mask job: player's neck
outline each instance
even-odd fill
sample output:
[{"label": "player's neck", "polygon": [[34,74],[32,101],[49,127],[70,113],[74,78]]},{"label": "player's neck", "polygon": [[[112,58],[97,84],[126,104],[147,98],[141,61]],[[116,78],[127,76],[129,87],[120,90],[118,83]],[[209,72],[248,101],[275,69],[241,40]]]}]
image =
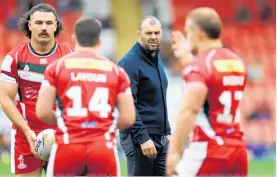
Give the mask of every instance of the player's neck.
[{"label": "player's neck", "polygon": [[75,47],[75,51],[79,52],[84,51],[85,52],[89,52],[98,53],[98,49],[99,47],[98,46],[90,47],[83,47],[76,45]]},{"label": "player's neck", "polygon": [[55,44],[55,40],[53,40],[48,43],[44,45],[35,41],[36,40],[31,40],[30,42],[32,47],[35,51],[36,53],[41,54],[46,54],[50,52],[53,48]]},{"label": "player's neck", "polygon": [[201,52],[205,51],[209,49],[216,48],[222,48],[223,46],[221,41],[219,40],[208,40],[204,42],[202,42],[202,44],[200,46],[198,51]]}]

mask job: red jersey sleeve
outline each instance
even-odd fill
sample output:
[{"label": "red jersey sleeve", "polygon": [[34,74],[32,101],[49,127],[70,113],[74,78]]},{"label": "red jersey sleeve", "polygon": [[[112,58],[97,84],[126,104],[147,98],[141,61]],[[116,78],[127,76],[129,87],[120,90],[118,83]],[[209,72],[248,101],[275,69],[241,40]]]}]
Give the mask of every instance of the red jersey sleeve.
[{"label": "red jersey sleeve", "polygon": [[17,65],[17,49],[15,49],[10,52],[10,53],[7,54],[1,64],[0,80],[5,82],[18,83],[19,78],[18,74]]},{"label": "red jersey sleeve", "polygon": [[120,93],[131,94],[130,84],[130,80],[128,76],[125,71],[121,68],[119,68],[119,81],[118,94]]},{"label": "red jersey sleeve", "polygon": [[[184,70],[183,73],[183,78],[187,83],[190,82],[201,82],[205,84],[207,87],[210,76],[210,73],[209,73],[205,63],[203,59],[202,61],[197,61],[187,65]],[[197,60],[196,58],[195,60]]]},{"label": "red jersey sleeve", "polygon": [[44,80],[42,82],[42,86],[51,86],[56,87],[56,69],[58,61],[57,61],[55,62],[54,62],[49,65],[48,66],[45,71],[44,74]]}]

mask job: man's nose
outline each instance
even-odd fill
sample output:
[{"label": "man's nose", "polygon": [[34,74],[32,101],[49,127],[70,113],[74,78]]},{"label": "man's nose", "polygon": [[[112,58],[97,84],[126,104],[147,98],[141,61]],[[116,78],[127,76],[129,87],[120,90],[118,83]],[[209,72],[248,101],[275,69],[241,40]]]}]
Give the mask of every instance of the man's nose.
[{"label": "man's nose", "polygon": [[44,22],[42,25],[42,30],[45,30],[46,28],[46,24]]},{"label": "man's nose", "polygon": [[150,37],[152,38],[150,39],[154,39],[158,36],[155,34],[152,34]]}]

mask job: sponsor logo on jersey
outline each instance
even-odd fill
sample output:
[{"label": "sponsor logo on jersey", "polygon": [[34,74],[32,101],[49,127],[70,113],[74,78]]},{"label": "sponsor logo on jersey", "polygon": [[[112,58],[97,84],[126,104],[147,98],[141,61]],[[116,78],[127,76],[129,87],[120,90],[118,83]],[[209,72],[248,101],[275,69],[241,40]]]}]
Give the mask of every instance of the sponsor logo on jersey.
[{"label": "sponsor logo on jersey", "polygon": [[18,159],[19,161],[18,169],[19,168],[20,169],[24,169],[28,167],[26,166],[28,165],[24,164],[24,160],[23,155],[20,155]]},{"label": "sponsor logo on jersey", "polygon": [[40,60],[40,64],[47,64],[48,62],[47,58],[41,58]]},{"label": "sponsor logo on jersey", "polygon": [[28,88],[24,88],[23,92],[26,98],[31,99],[37,99],[38,94],[38,90],[35,89],[31,87],[26,87]]},{"label": "sponsor logo on jersey", "polygon": [[105,60],[100,60],[89,58],[69,58],[71,59],[67,59],[63,62],[65,62],[65,68],[70,69],[93,69],[107,71],[112,71],[112,63],[109,62]]},{"label": "sponsor logo on jersey", "polygon": [[82,128],[92,128],[96,126],[97,124],[97,122],[82,122],[81,125]]},{"label": "sponsor logo on jersey", "polygon": [[219,72],[237,72],[241,73],[245,72],[245,68],[243,63],[239,60],[229,59],[217,59],[219,60],[214,60],[213,63],[214,66],[218,73]]}]

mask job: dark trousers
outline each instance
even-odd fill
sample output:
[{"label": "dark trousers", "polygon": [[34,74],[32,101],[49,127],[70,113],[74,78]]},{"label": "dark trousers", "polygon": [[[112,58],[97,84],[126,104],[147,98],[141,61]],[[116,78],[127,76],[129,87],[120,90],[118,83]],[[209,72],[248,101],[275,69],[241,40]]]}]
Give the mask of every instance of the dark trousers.
[{"label": "dark trousers", "polygon": [[143,155],[143,153],[139,144],[136,140],[132,135],[128,133],[124,133],[120,132],[120,142],[121,146],[124,151],[127,158],[128,174],[128,176],[166,176],[165,163],[166,165],[166,156],[168,148],[168,142],[169,142],[166,136],[156,135],[150,135],[151,138],[155,145],[157,152],[157,156],[154,158],[148,158],[147,156]]}]

